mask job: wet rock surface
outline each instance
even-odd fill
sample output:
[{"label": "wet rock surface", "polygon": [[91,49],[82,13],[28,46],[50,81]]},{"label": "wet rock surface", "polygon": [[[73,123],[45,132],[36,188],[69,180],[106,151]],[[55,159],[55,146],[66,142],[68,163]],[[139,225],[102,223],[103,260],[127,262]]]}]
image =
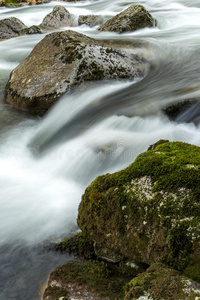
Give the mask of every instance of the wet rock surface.
[{"label": "wet rock surface", "polygon": [[141,5],[133,5],[119,14],[115,16],[109,20],[104,24],[97,29],[100,31],[112,31],[120,33],[126,32],[133,31],[147,27],[152,27],[155,25],[155,21],[148,11]]},{"label": "wet rock surface", "polygon": [[65,31],[48,34],[40,43],[38,43],[27,58],[15,69],[14,69],[6,86],[5,93],[5,98],[7,102],[20,109],[41,114],[48,110],[57,99],[71,87],[86,81],[95,81],[105,79],[119,79],[139,77],[143,76],[150,62],[142,54],[143,48],[127,47],[115,41],[110,48],[110,42],[96,40],[76,32],[72,31]]},{"label": "wet rock surface", "polygon": [[46,16],[45,17],[40,25],[40,26],[49,27],[58,28],[66,26],[72,26],[72,24],[73,20],[68,10],[61,6],[58,5],[53,8],[53,11]]},{"label": "wet rock surface", "polygon": [[103,18],[101,16],[95,15],[80,15],[78,21],[78,25],[80,26],[84,24],[85,25],[90,26],[88,27],[93,27],[99,25],[101,25],[103,22]]},{"label": "wet rock surface", "polygon": [[21,30],[26,29],[27,27],[22,21],[17,18],[13,17],[9,17],[11,18],[5,18],[7,19],[0,20],[0,40],[11,39],[9,38],[17,37]]}]

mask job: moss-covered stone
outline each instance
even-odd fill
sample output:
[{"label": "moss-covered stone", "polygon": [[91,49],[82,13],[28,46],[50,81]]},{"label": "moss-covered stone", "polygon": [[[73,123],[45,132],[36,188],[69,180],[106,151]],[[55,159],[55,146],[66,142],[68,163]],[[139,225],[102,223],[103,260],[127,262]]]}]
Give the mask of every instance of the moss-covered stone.
[{"label": "moss-covered stone", "polygon": [[126,294],[124,300],[148,299],[155,300],[161,299],[164,300],[195,300],[200,299],[200,285],[193,282],[189,279],[183,276],[178,272],[174,270],[167,268],[161,264],[153,264],[145,273],[139,274],[136,278],[132,279],[126,287]]},{"label": "moss-covered stone", "polygon": [[152,27],[155,25],[155,21],[148,11],[141,5],[133,5],[119,14],[115,16],[109,20],[104,24],[98,28],[98,30],[103,31],[114,31],[120,33],[126,32],[129,31],[133,31],[147,27]]},{"label": "moss-covered stone", "polygon": [[[44,294],[44,299],[46,299],[47,295],[47,292],[49,297],[50,288],[54,286],[62,289],[62,295],[64,297],[68,296],[76,298],[76,292],[78,292],[81,299],[123,299],[124,295],[124,291],[123,287],[130,281],[131,277],[129,276],[123,275],[117,272],[117,269],[110,268],[107,264],[103,262],[93,261],[88,261],[78,262],[72,261],[74,262],[69,262],[64,265],[57,268],[51,273],[49,280],[48,287]],[[89,298],[89,297],[90,293],[93,293],[93,298]],[[82,296],[88,293],[88,297]],[[66,293],[63,292],[63,289],[65,289]],[[59,289],[56,289],[57,294]],[[52,297],[47,299],[53,299]]]},{"label": "moss-covered stone", "polygon": [[[125,169],[116,173],[99,176],[86,190],[79,207],[78,220],[78,224],[82,231],[97,243],[101,247],[105,247],[125,257],[149,264],[157,262],[163,262],[176,269],[185,272],[192,278],[199,280],[199,272],[197,267],[195,270],[195,264],[199,265],[200,259],[199,251],[200,233],[200,148],[186,143],[163,141],[151,149],[141,154],[136,158],[135,162]],[[194,268],[196,273],[192,275]]]},{"label": "moss-covered stone", "polygon": [[55,245],[55,250],[58,251],[65,251],[69,253],[69,254],[73,254],[78,256],[81,258],[89,259],[94,258],[95,258],[95,254],[93,244],[93,242],[86,237],[83,233],[80,233],[76,235],[69,238],[66,238],[62,241],[56,244]]}]

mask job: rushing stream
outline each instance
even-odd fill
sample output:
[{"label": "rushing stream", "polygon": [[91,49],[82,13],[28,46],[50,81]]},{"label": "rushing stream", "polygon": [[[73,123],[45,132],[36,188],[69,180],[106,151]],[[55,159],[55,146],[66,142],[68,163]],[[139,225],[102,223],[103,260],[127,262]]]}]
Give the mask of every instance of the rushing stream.
[{"label": "rushing stream", "polygon": [[[151,44],[156,60],[145,78],[136,82],[104,82],[94,86],[84,93],[78,91],[71,95],[64,96],[45,118],[41,120],[15,110],[3,101],[4,88],[10,73],[30,52],[35,45],[45,36],[43,35],[24,36],[0,42],[0,185],[0,299],[33,300],[40,299],[44,284],[51,270],[70,259],[67,255],[56,254],[43,247],[77,230],[76,221],[78,205],[86,186],[100,174],[117,171],[130,164],[138,154],[146,150],[149,145],[162,138],[172,141],[182,141],[200,145],[199,106],[195,106],[177,118],[178,123],[170,121],[162,112],[162,108],[179,100],[200,96],[200,49],[200,5],[198,0],[156,0],[130,1],[116,0],[112,1],[102,0],[95,0],[72,3],[59,2],[59,4],[64,6],[78,19],[79,14],[101,14],[105,20],[117,14],[132,4],[143,4],[158,21],[158,27],[119,35],[115,33],[101,32],[86,26],[72,28],[93,38],[104,39],[119,39],[145,42]],[[0,8],[0,20],[12,16],[20,18],[27,26],[40,24],[43,18],[58,2],[32,6],[24,6],[16,9]],[[95,110],[90,108],[94,102],[105,103],[105,98],[107,105],[102,104]]]}]

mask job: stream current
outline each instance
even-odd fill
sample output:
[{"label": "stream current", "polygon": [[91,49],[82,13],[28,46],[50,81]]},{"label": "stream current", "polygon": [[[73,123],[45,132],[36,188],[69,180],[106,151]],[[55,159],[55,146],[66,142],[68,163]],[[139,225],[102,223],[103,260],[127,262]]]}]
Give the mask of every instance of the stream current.
[{"label": "stream current", "polygon": [[[43,119],[35,118],[12,108],[3,101],[4,89],[10,73],[31,51],[44,35],[23,36],[0,42],[0,299],[33,300],[41,299],[42,292],[50,271],[60,264],[70,260],[71,256],[56,254],[49,250],[45,246],[77,231],[76,222],[78,206],[86,186],[100,174],[117,171],[131,164],[138,154],[146,150],[149,145],[161,139],[168,139],[172,141],[183,141],[200,146],[199,105],[195,106],[179,116],[176,121],[170,121],[162,112],[162,108],[179,100],[200,96],[200,49],[200,5],[198,0],[167,0],[121,1],[94,0],[74,3],[56,2],[33,6],[24,6],[16,9],[0,8],[0,20],[12,16],[19,18],[28,26],[40,24],[45,15],[50,12],[55,5],[64,5],[77,20],[80,14],[101,14],[105,21],[133,4],[143,4],[158,21],[157,28],[148,28],[125,34],[98,32],[96,28],[90,28],[84,25],[79,27],[70,28],[94,38],[101,39],[147,42],[155,54],[156,59],[154,67],[150,69],[146,77],[134,82],[103,82],[93,86],[83,93],[78,91],[70,95],[65,95]],[[114,105],[103,105],[99,111],[91,111],[90,105],[101,98]],[[40,154],[34,155],[34,148],[43,150]],[[73,125],[69,131],[68,123]]]}]

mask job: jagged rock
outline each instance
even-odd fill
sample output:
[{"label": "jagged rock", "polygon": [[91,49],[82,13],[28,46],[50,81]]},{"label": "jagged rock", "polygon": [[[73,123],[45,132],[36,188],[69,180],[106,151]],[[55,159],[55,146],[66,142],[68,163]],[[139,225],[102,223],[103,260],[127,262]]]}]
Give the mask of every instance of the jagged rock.
[{"label": "jagged rock", "polygon": [[0,20],[0,40],[3,40],[12,38],[18,36],[21,30],[27,28],[27,27],[22,21],[17,18],[13,17],[9,17],[11,18],[5,18],[7,19]]},{"label": "jagged rock", "polygon": [[[116,48],[110,48],[110,41],[106,42],[93,39],[79,33],[72,31],[66,31],[64,32],[55,32],[48,35],[41,41],[37,44],[30,54],[17,68],[13,70],[5,89],[5,97],[6,101],[14,106],[23,110],[27,110],[33,113],[37,113],[41,114],[51,107],[62,94],[68,91],[69,87],[77,85],[85,81],[92,81],[106,79],[127,78],[131,78],[143,76],[146,69],[150,62],[145,59],[140,48],[125,49],[125,46],[117,43],[113,44]],[[115,49],[118,47],[123,47],[123,49]]]},{"label": "jagged rock", "polygon": [[57,5],[53,9],[53,11],[46,16],[45,17],[40,25],[40,26],[44,26],[58,28],[66,26],[72,26],[72,22],[73,22],[72,18],[69,12],[65,7]]},{"label": "jagged rock", "polygon": [[103,18],[101,16],[95,15],[80,15],[78,19],[78,24],[79,26],[84,24],[90,26],[88,27],[93,27],[99,25],[101,25],[103,22]]},{"label": "jagged rock", "polygon": [[114,31],[120,33],[126,32],[129,31],[133,31],[147,27],[152,27],[155,25],[155,21],[148,11],[141,5],[132,5],[127,9],[122,12],[109,20],[104,24],[98,28],[98,30],[103,31]]},{"label": "jagged rock", "polygon": [[163,262],[178,270],[183,271],[185,275],[200,282],[200,257],[199,253],[200,239],[200,222],[199,218],[200,210],[200,194],[199,190],[200,178],[200,149],[199,147],[179,142],[170,142],[163,140],[146,152],[139,155],[133,164],[123,170],[113,174],[109,174],[98,177],[86,190],[79,207],[78,219],[77,219],[80,229],[101,247],[107,248],[125,257],[148,264]]},{"label": "jagged rock", "polygon": [[181,276],[181,274],[174,270],[167,268],[161,264],[153,264],[145,273],[139,274],[136,278],[132,279],[126,287],[126,294],[124,300],[129,300],[136,299],[134,300],[148,299],[154,300],[158,299],[167,300],[176,300],[174,299],[183,300],[196,300],[200,299],[200,284],[198,284],[186,277]]}]

